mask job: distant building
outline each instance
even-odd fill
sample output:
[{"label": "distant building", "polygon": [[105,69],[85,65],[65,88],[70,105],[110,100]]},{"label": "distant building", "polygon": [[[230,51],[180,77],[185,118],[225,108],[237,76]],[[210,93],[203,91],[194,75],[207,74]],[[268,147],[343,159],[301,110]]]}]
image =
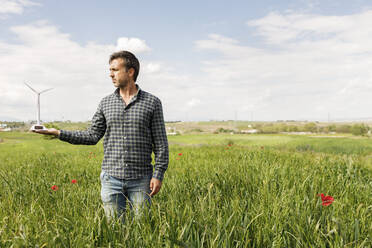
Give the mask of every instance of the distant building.
[{"label": "distant building", "polygon": [[177,135],[178,134],[175,129],[176,128],[170,127],[166,127],[166,134],[171,136],[172,135]]},{"label": "distant building", "polygon": [[177,135],[179,133],[173,132],[167,132],[167,135],[172,136],[173,135]]},{"label": "distant building", "polygon": [[310,132],[305,132],[301,131],[299,132],[280,132],[281,134],[285,134],[300,135],[309,135],[314,133]]},{"label": "distant building", "polygon": [[251,129],[249,130],[243,130],[239,131],[242,133],[249,134],[254,134],[259,133],[259,130],[255,129]]},{"label": "distant building", "polygon": [[0,132],[8,132],[12,130],[11,128],[0,128]]}]

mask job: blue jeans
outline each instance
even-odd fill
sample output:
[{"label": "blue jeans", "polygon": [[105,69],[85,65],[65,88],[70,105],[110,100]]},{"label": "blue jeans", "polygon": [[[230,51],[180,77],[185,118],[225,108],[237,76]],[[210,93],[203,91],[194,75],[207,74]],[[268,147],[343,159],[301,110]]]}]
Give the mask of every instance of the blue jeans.
[{"label": "blue jeans", "polygon": [[100,175],[101,185],[101,197],[106,217],[110,220],[115,216],[120,217],[125,212],[127,201],[129,204],[130,208],[134,213],[137,217],[141,215],[141,211],[146,207],[150,207],[151,203],[151,198],[149,195],[151,191],[150,186],[151,174],[147,177],[139,179],[133,180],[118,179],[109,175],[103,170]]}]

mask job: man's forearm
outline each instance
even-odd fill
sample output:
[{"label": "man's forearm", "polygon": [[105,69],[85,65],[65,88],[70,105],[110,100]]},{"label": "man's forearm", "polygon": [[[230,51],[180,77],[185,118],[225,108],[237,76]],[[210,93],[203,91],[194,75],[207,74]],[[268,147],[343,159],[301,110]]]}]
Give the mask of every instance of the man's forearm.
[{"label": "man's forearm", "polygon": [[153,177],[158,179],[162,181],[164,176],[164,174],[168,167],[169,159],[169,155],[168,146],[167,144],[161,147],[156,147],[154,151],[155,155],[155,167],[153,175]]},{"label": "man's forearm", "polygon": [[97,110],[92,119],[92,123],[90,127],[85,131],[75,131],[59,130],[58,135],[58,136],[60,140],[68,142],[72,144],[77,144],[94,145],[104,136],[106,129],[106,121],[103,113],[101,107],[101,106],[102,101],[99,105]]},{"label": "man's forearm", "polygon": [[72,144],[76,144],[93,145],[97,144],[99,140],[103,137],[104,133],[105,132],[93,132],[92,130],[82,131],[72,131],[60,130],[59,134],[58,136],[60,140],[68,142]]},{"label": "man's forearm", "polygon": [[37,130],[33,130],[33,132],[42,134],[47,135],[53,135],[59,137],[60,133],[60,131],[53,128],[49,128],[51,129],[43,129]]}]

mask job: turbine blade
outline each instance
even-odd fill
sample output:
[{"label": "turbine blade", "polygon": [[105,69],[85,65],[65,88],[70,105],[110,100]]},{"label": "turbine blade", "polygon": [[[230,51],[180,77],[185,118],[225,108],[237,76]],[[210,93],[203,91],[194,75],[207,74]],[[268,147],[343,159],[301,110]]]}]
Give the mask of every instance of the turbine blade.
[{"label": "turbine blade", "polygon": [[31,87],[31,86],[24,82],[25,85],[27,86],[33,91],[38,94],[40,94],[35,90]]},{"label": "turbine blade", "polygon": [[50,88],[45,90],[44,90],[40,92],[40,94],[51,90],[54,88]]}]

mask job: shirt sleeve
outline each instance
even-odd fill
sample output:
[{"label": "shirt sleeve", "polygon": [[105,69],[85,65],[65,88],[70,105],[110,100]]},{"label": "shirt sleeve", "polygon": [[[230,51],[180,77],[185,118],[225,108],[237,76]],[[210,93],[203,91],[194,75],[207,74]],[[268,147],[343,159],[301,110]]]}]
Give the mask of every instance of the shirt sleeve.
[{"label": "shirt sleeve", "polygon": [[168,142],[165,127],[164,119],[163,114],[162,105],[160,100],[158,100],[155,108],[153,116],[151,125],[151,129],[153,144],[153,149],[155,156],[155,167],[153,177],[162,181],[164,176],[164,174],[168,167],[169,159]]},{"label": "shirt sleeve", "polygon": [[97,144],[100,139],[104,136],[106,129],[106,120],[102,110],[102,102],[101,102],[98,107],[92,119],[92,122],[90,127],[85,131],[74,131],[60,130],[59,140],[65,141],[72,144],[76,144],[93,145]]}]

